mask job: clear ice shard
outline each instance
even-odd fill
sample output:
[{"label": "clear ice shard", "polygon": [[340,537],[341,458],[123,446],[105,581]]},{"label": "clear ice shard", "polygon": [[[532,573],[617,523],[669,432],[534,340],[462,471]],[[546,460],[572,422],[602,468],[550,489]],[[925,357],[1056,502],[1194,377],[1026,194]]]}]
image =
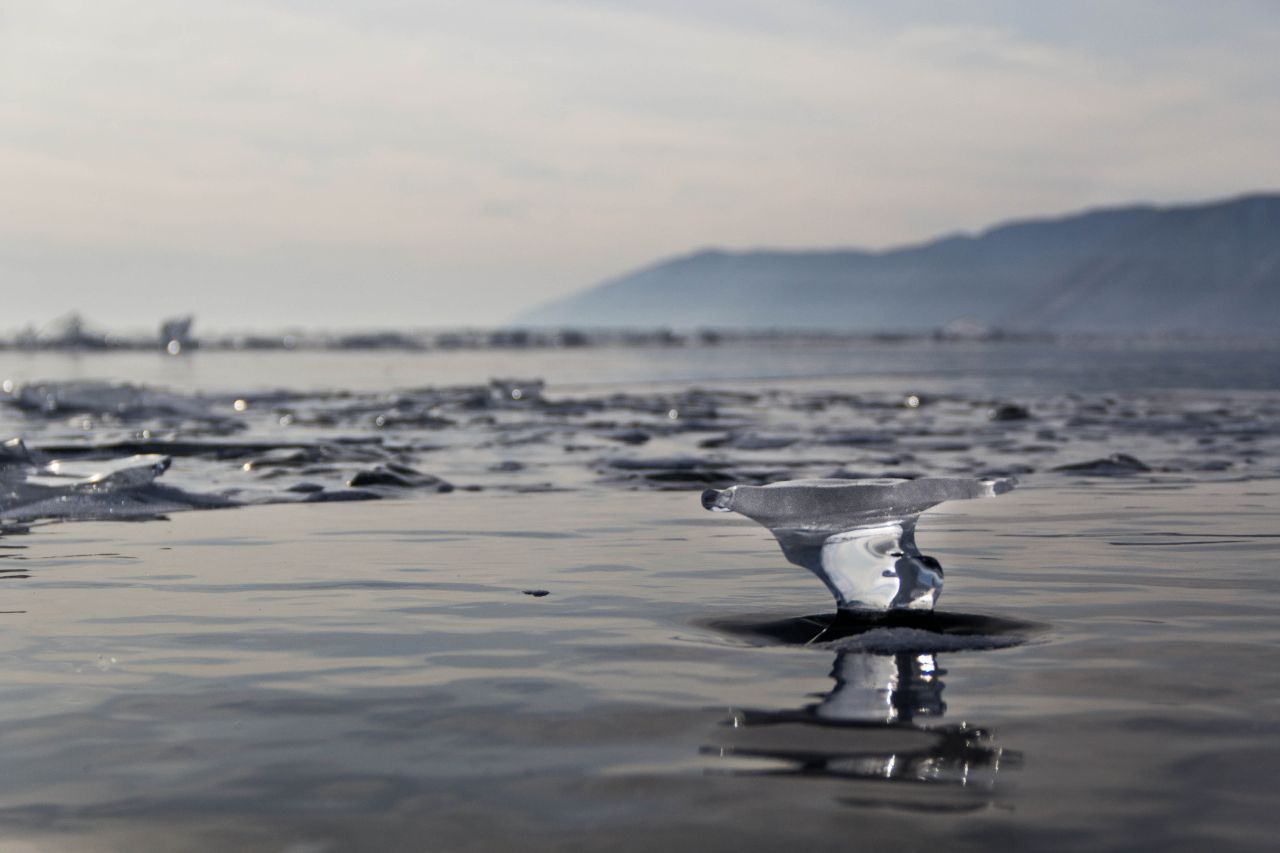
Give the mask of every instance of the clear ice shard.
[{"label": "clear ice shard", "polygon": [[170,467],[171,457],[157,454],[145,454],[113,459],[80,459],[46,460],[43,454],[28,449],[19,438],[0,443],[0,533],[8,526],[43,519],[119,519],[148,518],[183,509],[236,506],[235,501],[220,495],[204,495],[187,492],[180,488],[160,484],[156,480]]},{"label": "clear ice shard", "polygon": [[842,611],[932,610],[943,588],[943,570],[937,560],[920,552],[915,541],[916,521],[922,512],[945,501],[997,496],[1013,489],[1017,482],[1011,478],[993,479],[925,478],[910,480],[884,479],[856,480],[824,479],[786,481],[763,486],[737,485],[723,490],[707,489],[702,496],[703,506],[711,511],[735,511],[771,529],[789,561],[814,573],[830,589]]}]

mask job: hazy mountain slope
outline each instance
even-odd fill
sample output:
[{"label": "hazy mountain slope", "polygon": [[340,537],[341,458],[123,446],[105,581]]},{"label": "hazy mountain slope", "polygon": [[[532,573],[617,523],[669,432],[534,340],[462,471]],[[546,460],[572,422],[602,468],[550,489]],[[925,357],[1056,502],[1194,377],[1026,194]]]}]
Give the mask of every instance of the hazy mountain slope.
[{"label": "hazy mountain slope", "polygon": [[999,226],[976,236],[956,236],[890,251],[705,251],[655,264],[533,311],[520,320],[533,325],[805,327],[874,330],[934,329],[958,318],[1021,329],[1157,330],[1206,327],[1264,329],[1280,319],[1280,194],[1179,208],[1127,207]]},{"label": "hazy mountain slope", "polygon": [[1165,211],[1159,218],[1124,231],[1093,256],[1061,276],[1007,318],[1007,325],[1072,330],[1135,328],[1230,330],[1237,327],[1255,330],[1280,325],[1280,196],[1257,196],[1230,203]]}]

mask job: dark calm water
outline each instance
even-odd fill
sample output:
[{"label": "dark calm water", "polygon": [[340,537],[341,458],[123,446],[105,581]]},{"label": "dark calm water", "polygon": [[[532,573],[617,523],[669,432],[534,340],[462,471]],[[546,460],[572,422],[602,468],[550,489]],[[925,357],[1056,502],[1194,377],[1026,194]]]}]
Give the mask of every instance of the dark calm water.
[{"label": "dark calm water", "polygon": [[[13,849],[228,850],[904,849],[1270,850],[1279,823],[1273,770],[1280,758],[1280,461],[1280,357],[1269,351],[969,346],[421,354],[201,354],[189,359],[4,355],[0,374],[13,380],[0,428],[25,440],[25,456],[9,454],[0,553],[0,745],[0,840]],[[1023,485],[1000,499],[943,505],[922,518],[918,543],[947,566],[946,587],[934,619],[827,629],[831,599],[815,579],[786,562],[763,527],[700,509],[703,485],[836,473],[1017,474]],[[168,457],[168,469],[95,490],[77,484],[97,470],[136,472],[130,454]],[[185,511],[218,500],[239,508]]]}]

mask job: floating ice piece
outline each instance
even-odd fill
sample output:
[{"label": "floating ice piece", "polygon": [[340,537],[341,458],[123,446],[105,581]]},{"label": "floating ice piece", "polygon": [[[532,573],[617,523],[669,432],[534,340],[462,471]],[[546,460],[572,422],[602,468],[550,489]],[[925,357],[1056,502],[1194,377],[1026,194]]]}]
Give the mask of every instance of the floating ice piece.
[{"label": "floating ice piece", "polygon": [[822,479],[787,481],[764,486],[737,485],[721,491],[709,489],[702,493],[702,505],[711,511],[735,511],[771,529],[789,561],[813,572],[829,588],[841,610],[882,611],[895,609],[932,610],[943,587],[943,571],[937,560],[918,551],[914,537],[917,518],[922,512],[945,501],[995,496],[1011,490],[1017,483],[1012,478],[984,480],[944,478],[924,478],[912,480],[879,479],[855,480]]},{"label": "floating ice piece", "polygon": [[27,475],[26,484],[78,492],[112,492],[149,485],[171,465],[170,457],[157,454],[143,454],[115,460],[96,461],[91,463],[71,461],[55,460]]},{"label": "floating ice piece", "polygon": [[1062,465],[1052,468],[1051,471],[1100,476],[1121,476],[1151,471],[1151,468],[1140,460],[1130,455],[1122,453],[1114,453],[1107,457],[1079,463]]},{"label": "floating ice piece", "polygon": [[194,341],[191,331],[194,319],[191,315],[169,319],[162,322],[159,335],[160,347],[170,355],[179,355],[193,347]]},{"label": "floating ice piece", "polygon": [[207,422],[223,420],[224,416],[213,412],[210,401],[202,397],[127,383],[114,383],[91,380],[19,383],[7,383],[0,391],[0,401],[22,410],[60,419],[73,413],[127,420],[140,420],[150,418],[181,417]]},{"label": "floating ice piece", "polygon": [[545,384],[543,379],[534,379],[493,378],[490,382],[490,392],[492,399],[495,403],[507,404],[523,402],[527,404],[540,401]]},{"label": "floating ice piece", "polygon": [[236,505],[234,501],[218,495],[201,495],[157,483],[156,479],[170,467],[170,457],[157,454],[136,455],[125,458],[101,460],[54,460],[43,463],[16,438],[0,446],[0,523],[26,522],[41,519],[121,519],[153,517],[164,513],[199,507],[213,508]]},{"label": "floating ice piece", "polygon": [[454,486],[441,478],[420,472],[406,465],[390,462],[383,465],[379,465],[358,472],[348,481],[348,485],[354,487],[383,486],[402,488],[416,488],[445,493],[454,491]]}]

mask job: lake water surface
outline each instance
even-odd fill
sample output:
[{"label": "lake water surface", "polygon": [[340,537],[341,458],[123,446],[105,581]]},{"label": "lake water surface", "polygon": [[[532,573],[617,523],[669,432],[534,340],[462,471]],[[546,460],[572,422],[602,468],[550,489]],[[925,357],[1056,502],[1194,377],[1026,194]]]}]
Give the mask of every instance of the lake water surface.
[{"label": "lake water surface", "polygon": [[[1280,358],[1272,352],[977,345],[720,351],[666,350],[394,355],[197,353],[192,359],[4,355],[3,370],[17,386],[45,380],[57,406],[0,405],[0,428],[27,441],[29,473],[56,456],[89,467],[172,446],[169,468],[154,482],[77,501],[63,514],[12,498],[0,547],[0,745],[0,838],[15,850],[722,850],[833,849],[1268,850],[1279,827],[1274,767],[1280,762],[1280,435]],[[942,505],[920,521],[919,546],[946,566],[946,589],[934,618],[827,628],[832,600],[815,578],[786,563],[768,531],[736,517],[703,512],[701,487],[840,472],[852,475],[1015,473],[1022,485],[999,499]],[[416,477],[354,479],[398,464]],[[181,512],[214,495],[236,508]],[[92,379],[133,382],[127,393],[79,383]],[[1117,454],[1140,462],[1067,468]]]}]

